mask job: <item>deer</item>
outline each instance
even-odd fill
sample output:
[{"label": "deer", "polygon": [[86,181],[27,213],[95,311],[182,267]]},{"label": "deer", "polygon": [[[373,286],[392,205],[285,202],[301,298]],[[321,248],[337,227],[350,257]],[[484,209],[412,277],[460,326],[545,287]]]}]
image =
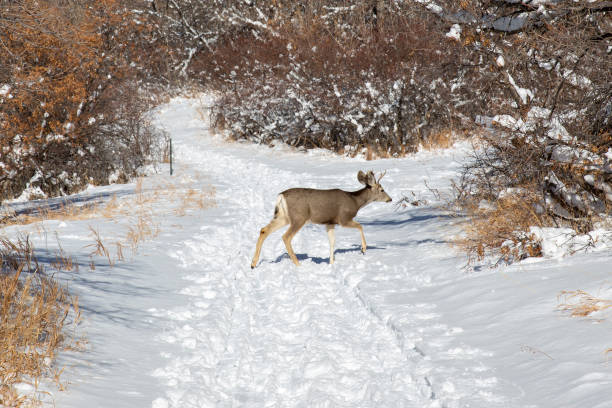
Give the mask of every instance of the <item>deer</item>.
[{"label": "deer", "polygon": [[359,229],[361,236],[361,251],[364,255],[367,247],[362,225],[353,220],[359,210],[368,204],[374,202],[392,202],[391,197],[386,193],[381,185],[380,181],[386,172],[377,179],[372,171],[365,172],[359,171],[357,175],[357,180],[366,187],[356,191],[346,191],[339,189],[331,189],[291,188],[280,193],[277,197],[273,218],[271,222],[260,230],[255,252],[251,265],[251,269],[255,268],[258,262],[263,243],[268,236],[275,231],[289,224],[289,227],[282,237],[288,254],[290,258],[296,266],[300,265],[291,245],[292,239],[307,222],[326,226],[330,247],[329,263],[334,264],[335,226],[339,225],[343,227]]}]

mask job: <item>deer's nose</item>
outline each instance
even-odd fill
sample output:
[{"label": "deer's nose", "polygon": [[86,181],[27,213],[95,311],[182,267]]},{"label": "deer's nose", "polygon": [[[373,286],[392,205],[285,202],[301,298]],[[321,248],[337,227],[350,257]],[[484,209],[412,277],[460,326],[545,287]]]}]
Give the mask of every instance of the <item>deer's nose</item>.
[{"label": "deer's nose", "polygon": [[387,202],[391,202],[392,200],[392,199],[390,196],[387,201]]}]

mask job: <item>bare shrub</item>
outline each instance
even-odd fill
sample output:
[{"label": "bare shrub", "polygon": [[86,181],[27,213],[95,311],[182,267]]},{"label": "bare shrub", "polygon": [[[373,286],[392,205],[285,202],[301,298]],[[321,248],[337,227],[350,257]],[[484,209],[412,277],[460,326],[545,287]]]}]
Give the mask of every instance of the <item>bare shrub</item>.
[{"label": "bare shrub", "polygon": [[279,140],[293,146],[321,147],[333,150],[354,152],[368,146],[381,157],[414,151],[420,142],[427,141],[430,136],[461,126],[449,104],[450,84],[440,78],[453,71],[460,45],[448,39],[413,10],[396,5],[382,16],[374,13],[366,1],[351,7],[332,8],[326,1],[301,6],[296,10],[283,10],[288,15],[277,15],[273,32],[265,31],[255,35],[248,31],[237,38],[228,39],[219,44],[211,55],[193,63],[193,68],[208,75],[203,79],[222,94],[213,110],[216,125],[225,128],[232,137],[250,139],[264,144]]},{"label": "bare shrub", "polygon": [[[597,223],[606,218],[610,213],[610,199],[606,191],[605,159],[593,152],[592,147],[580,142],[563,143],[556,139],[538,140],[531,136],[520,133],[511,134],[503,133],[482,138],[485,144],[475,152],[473,159],[464,167],[461,179],[456,185],[456,200],[472,219],[472,224],[466,230],[470,244],[466,246],[468,252],[482,258],[487,251],[497,252],[506,240],[513,240],[515,236],[527,237],[531,226],[549,227],[570,227],[578,233],[584,234],[594,229]],[[491,233],[495,234],[500,239],[492,239]]]},{"label": "bare shrub", "polygon": [[[473,159],[465,168],[457,190],[459,201],[466,209],[477,207],[483,202],[488,211],[481,211],[474,219],[474,225],[483,217],[489,217],[493,229],[497,228],[496,222],[507,224],[514,214],[524,212],[524,205],[536,216],[530,225],[516,221],[514,235],[528,236],[530,226],[569,226],[579,233],[585,233],[610,216],[612,205],[612,131],[612,97],[610,85],[612,81],[612,35],[612,21],[604,3],[572,2],[559,2],[533,7],[522,2],[504,1],[495,4],[481,1],[443,2],[445,11],[441,17],[461,24],[466,52],[476,63],[472,72],[473,85],[489,106],[472,112],[476,123],[484,126],[484,147],[477,148]],[[491,249],[505,241],[493,241],[484,233],[476,247]],[[513,192],[520,195],[513,206],[501,202]],[[471,238],[475,244],[479,239],[477,235]],[[506,207],[505,215],[498,213]]]},{"label": "bare shrub", "polygon": [[465,237],[457,240],[457,245],[468,254],[469,262],[483,259],[485,255],[493,253],[498,256],[498,262],[510,262],[528,257],[541,256],[541,246],[536,237],[528,232],[531,226],[539,226],[543,224],[542,216],[536,213],[532,201],[523,195],[519,194],[513,194],[497,200],[490,206],[484,205],[470,209],[467,213],[471,220],[465,228]]},{"label": "bare shrub", "polygon": [[143,114],[148,107],[148,99],[139,91],[142,74],[135,63],[142,54],[130,41],[143,31],[134,17],[113,0],[70,3],[48,0],[36,2],[21,0],[3,3],[0,18],[0,59],[4,62],[0,72],[0,169],[0,200],[14,198],[26,190],[30,198],[68,194],[78,190],[88,183],[107,184],[112,173],[120,178],[132,175],[147,158],[149,146],[157,136],[143,120]]}]

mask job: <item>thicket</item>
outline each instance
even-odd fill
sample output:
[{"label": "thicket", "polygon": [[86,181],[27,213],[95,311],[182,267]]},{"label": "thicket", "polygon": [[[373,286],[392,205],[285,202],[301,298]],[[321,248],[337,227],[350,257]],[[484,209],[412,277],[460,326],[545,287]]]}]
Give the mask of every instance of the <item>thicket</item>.
[{"label": "thicket", "polygon": [[489,105],[482,116],[475,116],[475,125],[480,125],[482,146],[476,150],[472,161],[466,165],[457,189],[459,203],[468,210],[473,220],[463,243],[472,257],[480,258],[493,250],[509,261],[540,254],[539,242],[531,227],[570,227],[580,235],[608,223],[612,208],[612,16],[612,2],[542,2],[537,7],[525,2],[464,1],[459,8],[454,2],[447,2],[442,18],[460,23],[465,36],[465,47],[482,61],[476,85]]},{"label": "thicket", "polygon": [[[339,151],[355,152],[367,146],[385,156],[415,151],[419,145],[440,134],[462,129],[466,113],[454,88],[453,79],[465,71],[460,59],[461,45],[445,36],[445,23],[429,13],[420,4],[374,1],[349,2],[335,1],[278,1],[244,2],[175,0],[167,2],[153,2],[154,13],[159,17],[158,29],[164,32],[168,41],[183,45],[173,56],[173,70],[219,93],[213,111],[215,125],[226,130],[230,137],[247,139],[262,143],[277,141],[307,148],[321,147]],[[467,86],[463,92],[471,93]]]},{"label": "thicket", "polygon": [[151,157],[159,146],[158,137],[144,119],[144,114],[150,105],[149,95],[141,91],[149,82],[156,66],[146,67],[159,53],[160,46],[152,47],[152,35],[150,28],[120,2],[113,0],[102,0],[77,2],[58,0],[18,0],[0,2],[0,135],[0,200],[14,198],[26,191],[30,198],[69,194],[89,183],[100,184],[130,176]]},{"label": "thicket", "polygon": [[341,152],[355,152],[367,147],[382,155],[392,155],[415,151],[419,145],[435,135],[459,126],[455,107],[451,103],[451,84],[440,79],[454,74],[458,69],[458,46],[444,37],[444,33],[421,18],[408,13],[376,12],[366,3],[331,10],[322,4],[311,3],[297,10],[283,11],[294,16],[283,16],[270,31],[255,37],[249,32],[223,42],[206,62],[210,66],[203,71],[211,73],[207,81],[223,92],[214,111],[214,118],[218,126],[228,130],[232,137],[249,139],[264,143],[280,140],[294,146],[321,147]]}]

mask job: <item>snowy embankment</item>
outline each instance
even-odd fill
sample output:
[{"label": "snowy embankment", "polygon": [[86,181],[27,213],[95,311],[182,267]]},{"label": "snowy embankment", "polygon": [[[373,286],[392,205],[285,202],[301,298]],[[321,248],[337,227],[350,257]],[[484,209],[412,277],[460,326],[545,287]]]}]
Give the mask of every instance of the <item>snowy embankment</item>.
[{"label": "snowy embankment", "polygon": [[[156,121],[172,135],[175,148],[175,176],[157,175],[144,180],[144,191],[162,185],[171,193],[158,195],[146,208],[146,219],[159,230],[131,256],[111,267],[98,256],[95,270],[88,270],[92,223],[103,239],[121,236],[132,211],[119,220],[49,221],[29,227],[35,245],[52,254],[56,245],[55,230],[62,247],[82,265],[79,273],[67,275],[71,289],[79,295],[89,345],[87,351],[63,355],[58,363],[66,368],[67,392],[52,392],[58,407],[104,406],[123,407],[460,407],[610,407],[612,376],[603,351],[612,346],[611,322],[603,310],[595,319],[572,318],[558,308],[560,291],[580,289],[610,299],[612,256],[608,253],[580,254],[564,259],[544,259],[493,269],[466,270],[465,257],[450,245],[462,221],[436,208],[435,188],[445,192],[468,152],[467,145],[440,152],[425,152],[405,158],[373,161],[343,158],[322,152],[300,153],[286,149],[225,142],[211,134],[206,117],[197,108],[210,101],[178,98],[156,110]],[[287,255],[278,231],[266,240],[257,269],[249,268],[259,230],[271,220],[277,193],[293,186],[360,189],[356,176],[359,170],[387,171],[382,183],[394,200],[413,193],[427,205],[400,209],[391,204],[373,203],[355,217],[363,225],[369,250],[362,256],[357,230],[336,228],[336,264],[328,265],[328,240],[323,226],[306,225],[292,242],[302,266],[295,267]],[[172,203],[184,189],[199,190],[215,190],[215,207],[175,211]],[[83,201],[110,200],[113,195],[127,202],[139,193],[133,184],[91,190],[81,196]]]}]

